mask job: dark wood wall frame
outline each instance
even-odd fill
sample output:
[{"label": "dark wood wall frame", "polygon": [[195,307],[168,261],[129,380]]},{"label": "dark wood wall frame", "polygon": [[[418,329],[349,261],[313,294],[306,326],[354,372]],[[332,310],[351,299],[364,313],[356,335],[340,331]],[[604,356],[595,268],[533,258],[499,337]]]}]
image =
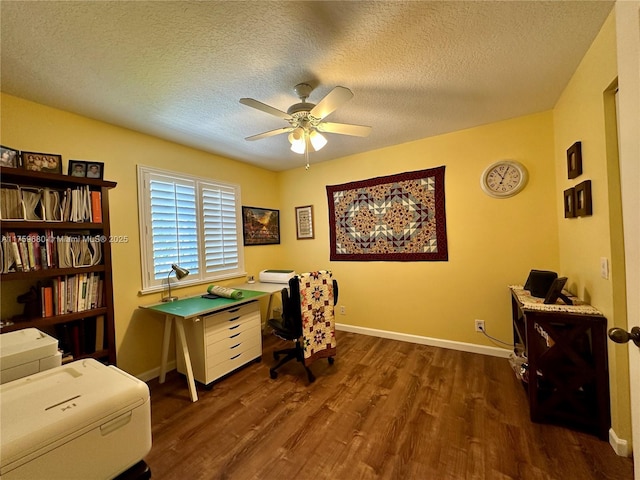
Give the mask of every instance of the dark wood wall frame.
[{"label": "dark wood wall frame", "polygon": [[581,142],[577,141],[567,151],[567,163],[568,179],[572,179],[576,178],[582,174],[582,163]]},{"label": "dark wood wall frame", "polygon": [[314,239],[315,235],[315,230],[313,214],[313,205],[306,205],[308,206],[295,207],[296,227],[296,237],[298,240],[307,239]]},{"label": "dark wood wall frame", "polygon": [[564,191],[564,218],[575,218],[575,188],[572,187]]},{"label": "dark wood wall frame", "polygon": [[591,181],[587,180],[575,186],[575,216],[588,216],[592,215],[592,204]]}]

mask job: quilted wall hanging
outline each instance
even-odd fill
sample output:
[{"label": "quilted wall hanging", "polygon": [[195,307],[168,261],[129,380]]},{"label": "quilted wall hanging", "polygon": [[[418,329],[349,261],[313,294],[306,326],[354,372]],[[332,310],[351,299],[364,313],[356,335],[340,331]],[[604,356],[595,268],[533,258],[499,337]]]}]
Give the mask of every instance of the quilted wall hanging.
[{"label": "quilted wall hanging", "polygon": [[445,207],[444,176],[445,166],[375,178],[326,187],[328,200],[330,233],[330,261],[448,261]]}]

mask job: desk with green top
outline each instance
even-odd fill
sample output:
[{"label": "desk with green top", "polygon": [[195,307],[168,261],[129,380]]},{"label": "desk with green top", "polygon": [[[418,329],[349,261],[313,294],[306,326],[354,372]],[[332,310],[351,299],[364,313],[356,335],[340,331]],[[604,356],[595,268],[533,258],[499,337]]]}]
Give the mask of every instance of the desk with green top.
[{"label": "desk with green top", "polygon": [[[172,323],[175,323],[177,351],[182,353],[181,358],[177,358],[178,364],[184,368],[192,401],[194,402],[198,399],[196,391],[194,374],[189,345],[190,342],[193,348],[193,335],[197,333],[197,329],[207,328],[201,320],[212,317],[215,313],[236,312],[245,306],[259,299],[280,291],[283,285],[271,284],[267,285],[263,284],[253,288],[261,288],[265,291],[242,289],[243,297],[237,300],[225,298],[207,299],[200,295],[171,302],[160,303],[141,307],[165,315],[165,322],[162,349],[162,357],[159,382],[164,383],[167,370],[167,365]],[[215,320],[216,324],[237,321],[239,316],[228,315],[225,319],[223,314],[220,319]],[[240,336],[243,329],[240,325],[234,325],[229,329],[238,328],[237,332],[229,338]],[[207,355],[196,348],[195,355]],[[187,330],[185,333],[185,323],[188,319],[192,321],[187,326]],[[257,314],[260,323],[260,310],[256,305]],[[260,340],[260,353],[261,351],[261,338]],[[200,365],[196,364],[196,369]]]}]

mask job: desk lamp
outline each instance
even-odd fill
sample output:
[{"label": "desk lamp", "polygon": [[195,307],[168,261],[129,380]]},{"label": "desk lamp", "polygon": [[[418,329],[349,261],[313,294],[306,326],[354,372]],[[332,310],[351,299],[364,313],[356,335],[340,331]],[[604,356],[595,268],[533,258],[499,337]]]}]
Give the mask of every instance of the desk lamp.
[{"label": "desk lamp", "polygon": [[171,273],[175,271],[177,280],[180,280],[185,277],[189,274],[188,270],[179,266],[175,264],[172,264],[169,273],[167,277],[168,289],[168,296],[162,299],[163,302],[171,302],[176,301],[179,297],[171,296],[171,290],[170,278]]}]

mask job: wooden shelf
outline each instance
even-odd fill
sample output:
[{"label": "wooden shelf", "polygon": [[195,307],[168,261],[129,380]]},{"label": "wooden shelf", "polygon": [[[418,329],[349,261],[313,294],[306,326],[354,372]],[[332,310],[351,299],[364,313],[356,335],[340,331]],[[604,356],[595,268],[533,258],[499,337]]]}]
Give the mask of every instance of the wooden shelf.
[{"label": "wooden shelf", "polygon": [[[74,329],[72,339],[65,339],[67,344],[71,343],[75,351],[74,358],[95,358],[115,364],[116,360],[112,267],[109,215],[109,190],[117,186],[115,182],[98,179],[84,178],[58,174],[30,171],[19,168],[5,168],[0,168],[0,180],[2,185],[17,185],[21,187],[46,188],[62,191],[81,187],[100,192],[101,204],[102,222],[63,222],[32,220],[26,221],[10,219],[0,221],[1,235],[11,232],[22,235],[32,232],[42,234],[48,229],[62,234],[90,232],[91,236],[101,236],[106,240],[101,242],[102,253],[101,264],[74,268],[52,268],[4,273],[0,275],[0,281],[4,287],[7,282],[28,281],[34,285],[50,283],[59,277],[68,279],[83,273],[98,273],[104,287],[102,293],[103,307],[58,315],[26,319],[2,327],[1,333],[34,327],[54,334],[66,331],[65,324]],[[16,299],[10,288],[2,288],[1,294],[0,315],[3,321],[12,321],[5,312],[7,305],[16,305]],[[96,327],[100,316],[104,317],[104,347],[97,350],[90,348],[91,342],[90,334],[96,337]],[[58,338],[61,343],[64,339]]]},{"label": "wooden shelf", "polygon": [[18,330],[25,328],[39,328],[62,324],[90,317],[95,317],[101,315],[105,315],[109,312],[106,307],[99,308],[70,313],[62,315],[56,315],[49,317],[40,317],[28,319],[22,319],[10,325],[4,325],[0,330],[3,333]]}]

